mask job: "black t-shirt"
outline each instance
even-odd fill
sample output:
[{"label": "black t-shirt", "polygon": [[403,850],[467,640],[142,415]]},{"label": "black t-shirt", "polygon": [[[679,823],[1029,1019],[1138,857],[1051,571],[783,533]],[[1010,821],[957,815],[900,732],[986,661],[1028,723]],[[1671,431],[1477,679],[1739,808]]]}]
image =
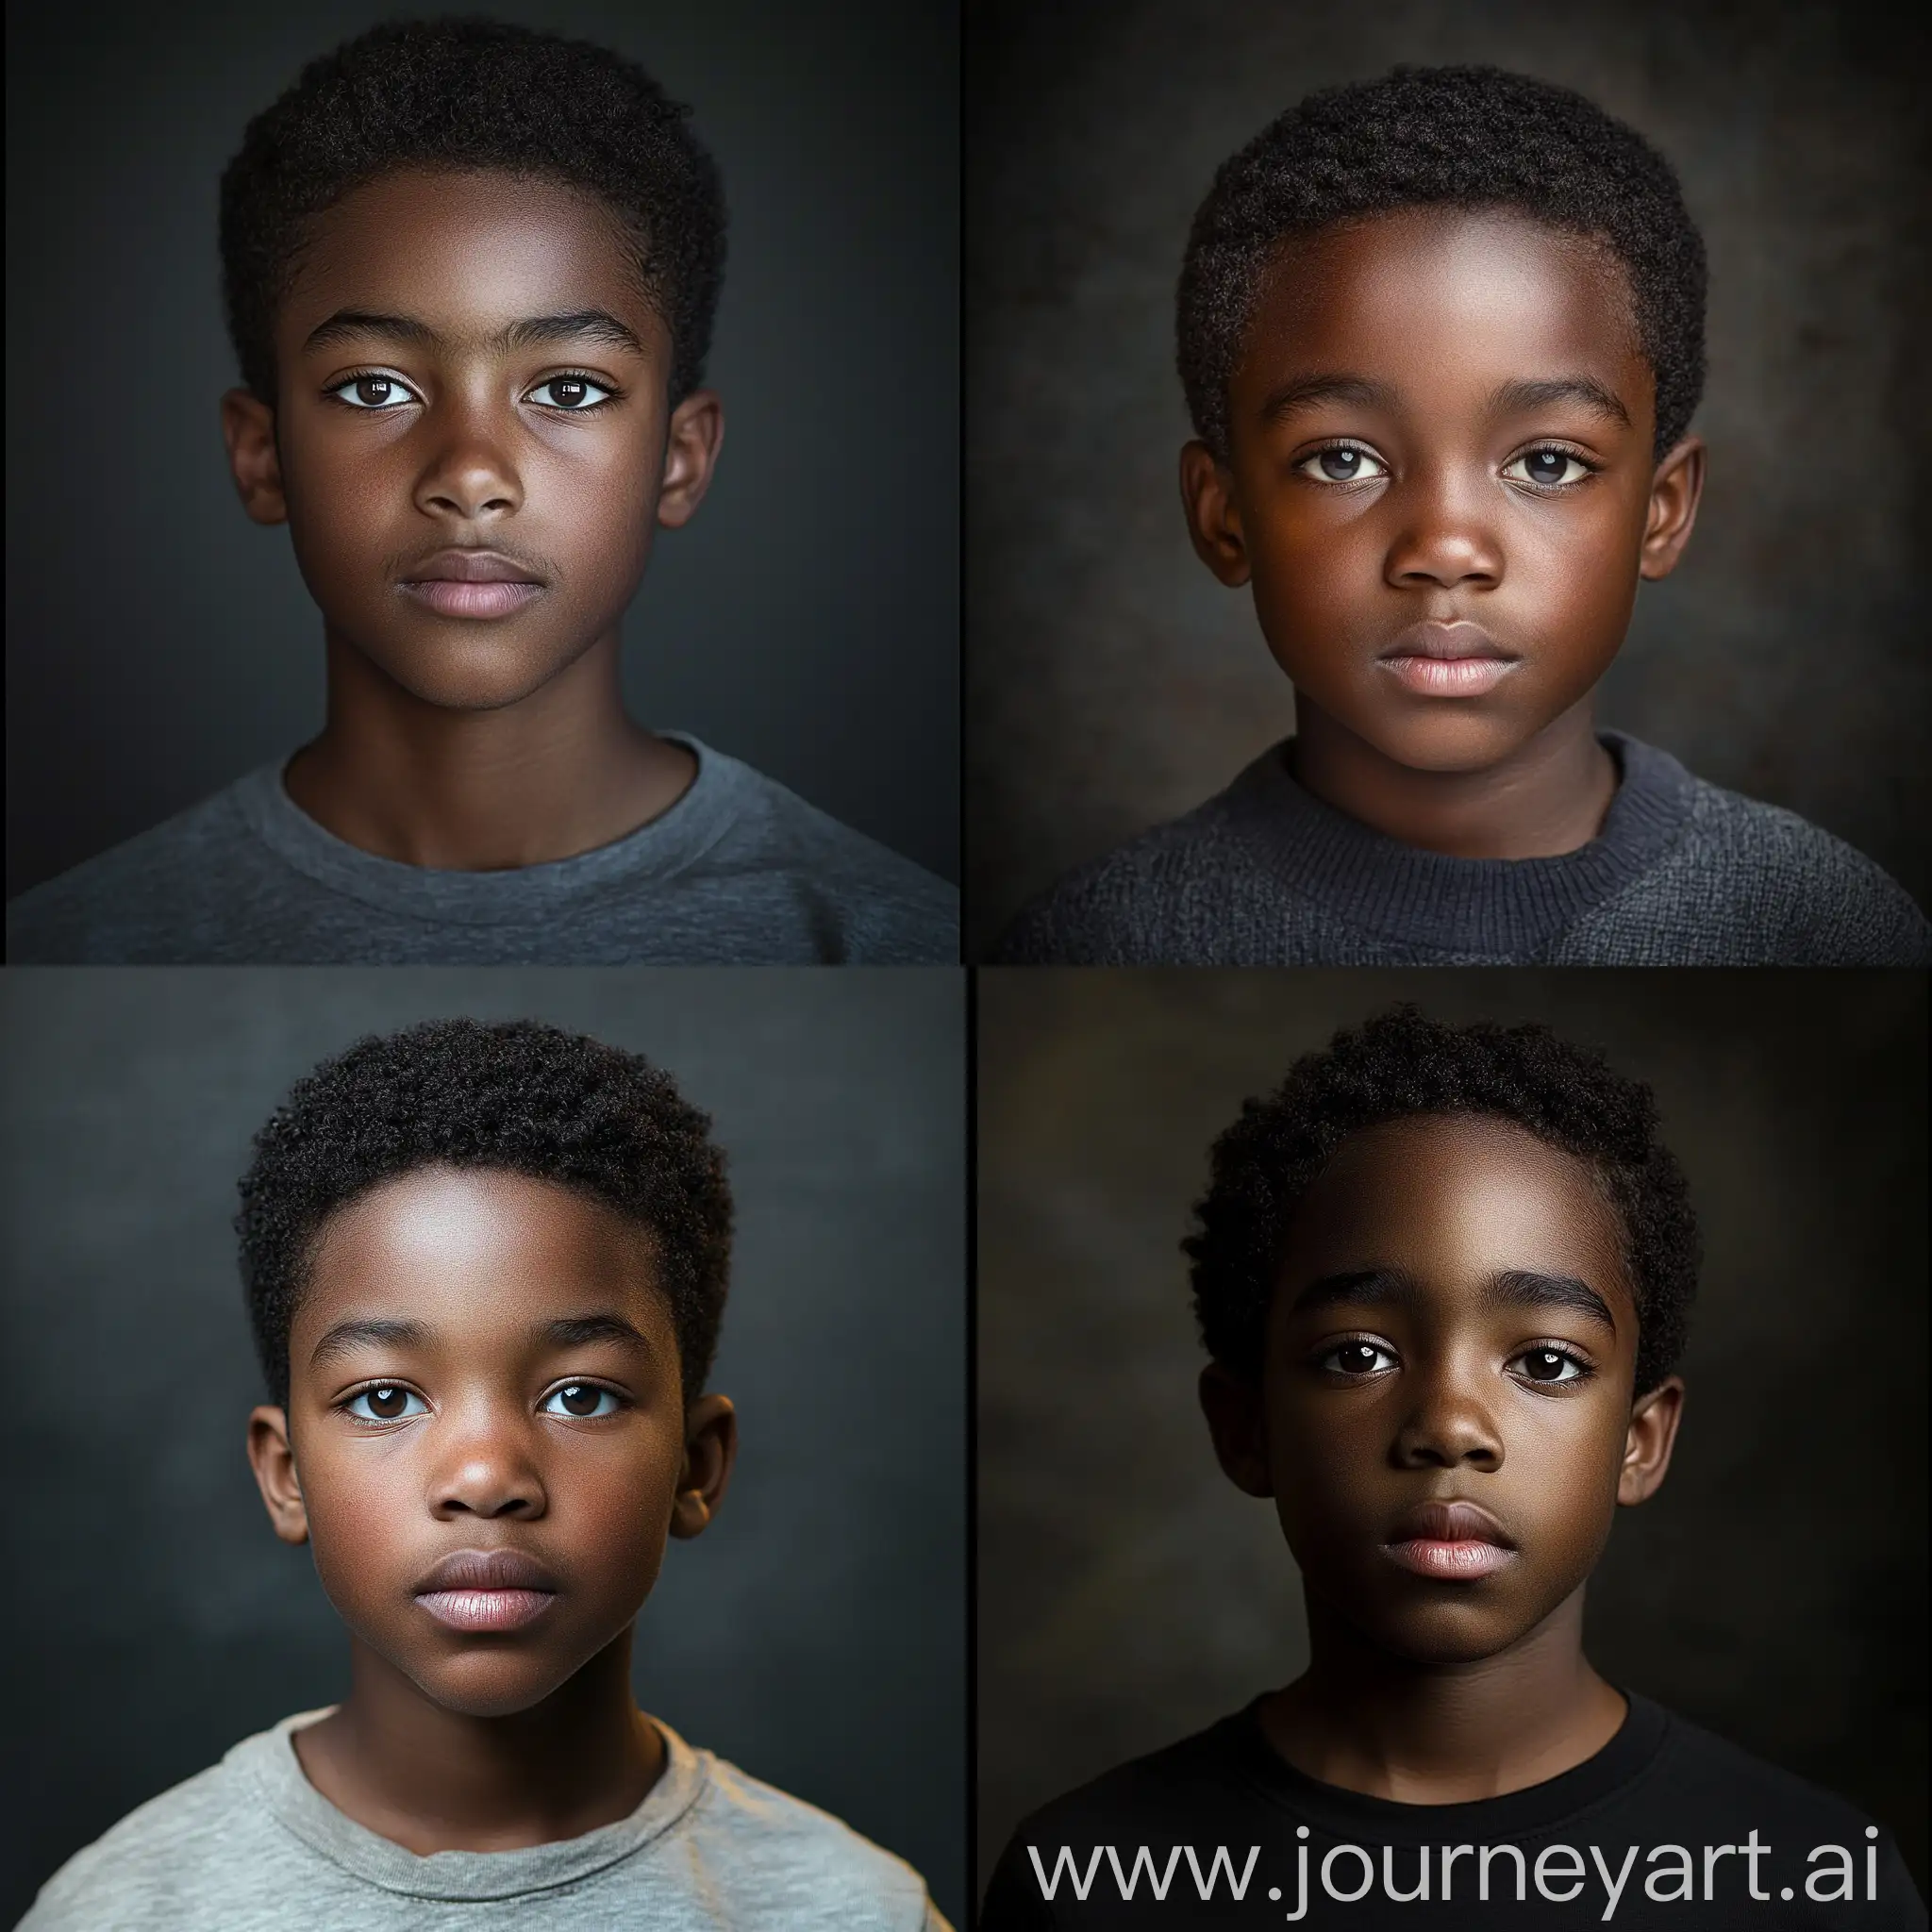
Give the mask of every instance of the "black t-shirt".
[{"label": "black t-shirt", "polygon": [[1360,1931],[1567,1926],[1713,1928],[1924,1928],[1927,1916],[1891,1840],[1844,1802],[1634,1695],[1623,1727],[1597,1755],[1557,1777],[1494,1799],[1433,1807],[1391,1802],[1323,1784],[1294,1770],[1267,1743],[1254,1706],[1169,1748],[1124,1765],[1025,1819],[1003,1855],[986,1896],[980,1932],[1211,1924],[1345,1926]]}]

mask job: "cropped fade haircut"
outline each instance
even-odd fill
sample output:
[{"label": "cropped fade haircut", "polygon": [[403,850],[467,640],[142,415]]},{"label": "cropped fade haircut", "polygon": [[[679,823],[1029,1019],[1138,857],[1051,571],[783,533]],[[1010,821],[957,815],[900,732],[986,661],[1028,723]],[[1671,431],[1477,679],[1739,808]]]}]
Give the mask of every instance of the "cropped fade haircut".
[{"label": "cropped fade haircut", "polygon": [[618,219],[626,236],[631,271],[672,336],[669,401],[674,408],[702,383],[725,260],[726,211],[718,169],[689,125],[690,113],[637,64],[602,46],[483,17],[382,23],[306,64],[290,89],[251,121],[220,182],[220,247],[225,315],[243,382],[269,408],[276,407],[275,315],[292,284],[318,216],[375,177],[401,169],[494,170],[556,181],[590,192]]},{"label": "cropped fade haircut", "polygon": [[1639,344],[1656,377],[1656,458],[1687,432],[1705,382],[1706,253],[1670,163],[1633,129],[1570,89],[1487,66],[1398,67],[1384,78],[1321,90],[1280,116],[1221,167],[1193,221],[1177,290],[1177,361],[1195,431],[1222,462],[1229,454],[1228,392],[1267,273],[1286,241],[1342,222],[1420,206],[1513,209],[1556,229],[1599,242],[1618,260],[1629,283]]},{"label": "cropped fade haircut", "polygon": [[641,1056],[531,1020],[491,1024],[458,1019],[424,1023],[387,1037],[366,1037],[301,1078],[257,1135],[252,1163],[240,1184],[241,1269],[258,1353],[275,1403],[288,1405],[291,1326],[320,1235],[333,1214],[383,1182],[432,1166],[501,1171],[556,1183],[601,1203],[649,1232],[658,1288],[671,1307],[686,1400],[701,1392],[711,1363],[727,1288],[732,1214],[723,1152],[709,1140],[709,1118],[681,1096],[670,1076]]},{"label": "cropped fade haircut", "polygon": [[1374,1124],[1412,1116],[1485,1116],[1507,1122],[1585,1163],[1620,1225],[1622,1255],[1640,1317],[1633,1392],[1647,1393],[1673,1372],[1684,1346],[1699,1261],[1698,1233],[1682,1169],[1661,1140],[1652,1089],[1613,1071],[1600,1053],[1563,1041],[1541,1024],[1445,1024],[1403,1004],[1297,1060],[1273,1095],[1245,1102],[1240,1118],[1213,1144],[1209,1190],[1195,1208],[1196,1231],[1182,1243],[1191,1259],[1194,1309],[1204,1343],[1214,1359],[1252,1382],[1260,1379],[1267,1321],[1289,1233],[1305,1195],[1345,1139]]}]

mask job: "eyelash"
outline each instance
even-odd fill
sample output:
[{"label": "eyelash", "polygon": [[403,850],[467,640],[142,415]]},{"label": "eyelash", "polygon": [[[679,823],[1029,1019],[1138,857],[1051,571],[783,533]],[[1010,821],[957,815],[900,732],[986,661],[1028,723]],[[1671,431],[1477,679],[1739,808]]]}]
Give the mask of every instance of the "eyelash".
[{"label": "eyelash", "polygon": [[[1557,442],[1550,441],[1528,446],[1508,459],[1504,468],[1541,453],[1555,453],[1579,465],[1587,475],[1562,483],[1541,483],[1529,478],[1507,478],[1546,495],[1574,489],[1601,471],[1604,464]],[[1339,439],[1326,442],[1298,458],[1291,466],[1295,473],[1326,489],[1346,489],[1362,482],[1383,479],[1366,476],[1345,479],[1312,476],[1308,468],[1324,456],[1336,451],[1355,451],[1382,466],[1386,476],[1387,464],[1372,447],[1350,440]]]},{"label": "eyelash", "polygon": [[[1528,1378],[1528,1385],[1541,1391],[1576,1387],[1596,1375],[1596,1368],[1570,1344],[1555,1341],[1538,1341],[1517,1351],[1509,1359],[1512,1363],[1533,1354],[1552,1354],[1574,1365],[1578,1373],[1553,1380]],[[1330,1358],[1345,1348],[1358,1346],[1393,1357],[1397,1352],[1383,1340],[1368,1335],[1345,1336],[1330,1343],[1313,1358],[1315,1367],[1357,1384],[1387,1370],[1351,1371],[1324,1368]]]},{"label": "eyelash", "polygon": [[[390,1418],[357,1415],[350,1410],[353,1402],[378,1391],[395,1391],[428,1404],[421,1392],[402,1381],[377,1378],[349,1391],[332,1405],[333,1410],[366,1427],[386,1427],[420,1418],[407,1414]],[[620,1390],[593,1378],[577,1376],[564,1379],[551,1386],[540,1399],[539,1407],[565,1390],[576,1388],[609,1395],[619,1406],[613,1414],[635,1406],[633,1400]],[[577,1421],[612,1419],[607,1416],[559,1418]]]},{"label": "eyelash", "polygon": [[[542,379],[534,388],[541,389],[558,382],[580,382],[603,393],[602,400],[568,408],[558,405],[536,405],[556,414],[579,417],[600,412],[609,404],[623,400],[625,392],[606,379],[582,370],[566,369]],[[338,392],[358,382],[376,380],[388,382],[408,392],[408,385],[382,369],[367,369],[351,373],[323,391],[325,397],[355,413],[372,414],[391,413],[396,405],[359,405],[347,402]]]}]

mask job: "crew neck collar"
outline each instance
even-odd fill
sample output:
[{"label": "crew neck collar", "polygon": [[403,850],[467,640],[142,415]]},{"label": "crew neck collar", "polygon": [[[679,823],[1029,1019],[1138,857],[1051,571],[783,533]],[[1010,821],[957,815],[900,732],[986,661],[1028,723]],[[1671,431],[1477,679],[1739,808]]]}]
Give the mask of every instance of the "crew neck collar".
[{"label": "crew neck collar", "polygon": [[309,1783],[295,1753],[292,1733],[331,1714],[335,1706],[295,1714],[239,1744],[228,1754],[276,1820],[305,1844],[350,1874],[387,1891],[427,1900],[468,1902],[512,1898],[579,1881],[636,1853],[674,1826],[694,1806],[708,1783],[708,1761],[662,1721],[650,1719],[666,1744],[665,1769],[637,1808],[625,1818],[574,1838],[502,1852],[448,1851],[420,1856],[351,1820]]},{"label": "crew neck collar", "polygon": [[1357,928],[1388,941],[1452,952],[1523,956],[1546,943],[1655,865],[1686,828],[1695,806],[1696,780],[1670,755],[1620,733],[1598,734],[1618,767],[1620,781],[1599,834],[1573,853],[1527,859],[1477,859],[1439,855],[1400,842],[1329,806],[1303,788],[1292,775],[1292,739],[1277,743],[1245,769],[1223,797],[1257,866]]},{"label": "crew neck collar", "polygon": [[1266,1797],[1331,1836],[1408,1844],[1501,1839],[1533,1835],[1570,1819],[1624,1789],[1651,1766],[1662,1749],[1671,1721],[1663,1707],[1641,1696],[1624,1691],[1627,1707],[1624,1722],[1612,1738],[1591,1757],[1552,1778],[1494,1797],[1437,1806],[1392,1801],[1322,1782],[1290,1765],[1268,1741],[1259,1718],[1259,1698],[1225,1721],[1240,1773]]},{"label": "crew neck collar", "polygon": [[658,735],[691,751],[698,769],[687,791],[658,817],[612,842],[567,858],[523,867],[483,872],[420,867],[366,853],[328,831],[296,806],[283,784],[285,762],[259,768],[238,782],[234,794],[246,824],[278,858],[312,880],[364,904],[405,916],[478,925],[542,923],[574,908],[585,898],[611,887],[660,883],[690,866],[729,830],[737,810],[733,779],[744,769],[691,736],[665,731]]}]

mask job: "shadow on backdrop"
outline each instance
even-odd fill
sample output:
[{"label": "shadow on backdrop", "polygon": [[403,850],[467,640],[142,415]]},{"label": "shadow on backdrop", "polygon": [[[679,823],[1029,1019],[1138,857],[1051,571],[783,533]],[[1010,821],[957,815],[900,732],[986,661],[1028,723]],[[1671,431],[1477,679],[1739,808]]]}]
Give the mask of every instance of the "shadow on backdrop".
[{"label": "shadow on backdrop", "polygon": [[1668,1482],[1648,1505],[1623,1511],[1588,1595],[1587,1645],[1599,1670],[1767,1759],[1852,1799],[1894,1832],[1917,1885],[1925,1888],[1926,980],[1912,972],[1108,971],[1017,968],[983,972],[978,997],[978,1857],[981,1886],[1022,1815],[1116,1763],[1182,1738],[1299,1674],[1307,1660],[1300,1582],[1271,1506],[1241,1495],[1219,1470],[1194,1396],[1201,1363],[1179,1242],[1208,1175],[1208,1148],[1247,1097],[1273,1090],[1295,1058],[1403,997],[1442,1020],[1542,1021],[1656,1088],[1667,1142],[1686,1167],[1707,1254],[1686,1355],[1686,1418]]},{"label": "shadow on backdrop", "polygon": [[1575,88],[1638,128],[1674,162],[1709,253],[1708,384],[1693,427],[1710,443],[1708,489],[1685,560],[1670,579],[1642,587],[1626,645],[1601,688],[1600,721],[1670,750],[1701,777],[1798,812],[1870,855],[1924,903],[1932,903],[1932,671],[1917,571],[1932,534],[1917,436],[1932,410],[1922,344],[1932,325],[1932,278],[1921,239],[1928,191],[1911,27],[1874,0],[1686,9],[1673,0],[1594,0],[1556,9],[1524,0],[1311,2],[1201,13],[1159,0],[1024,6],[974,6],[968,27],[967,959],[983,958],[1018,906],[1067,870],[1204,801],[1292,727],[1291,690],[1265,649],[1247,591],[1223,591],[1191,551],[1179,505],[1176,455],[1191,432],[1174,363],[1174,295],[1189,224],[1219,164],[1308,91],[1412,63],[1490,62]]},{"label": "shadow on backdrop", "polygon": [[[625,625],[625,693],[644,724],[690,730],[940,874],[958,878],[958,33],[950,10],[872,0],[737,0],[646,11],[615,0],[507,0],[477,10],[618,48],[686,103],[721,168],[731,210],[730,253],[708,380],[724,398],[727,436],[714,489],[687,530],[662,533]],[[8,9],[7,891],[9,897],[175,813],[310,738],[323,721],[323,626],[294,564],[287,531],[250,525],[236,499],[222,441],[217,399],[237,381],[219,306],[215,189],[246,125],[314,58],[380,19],[449,8],[357,0],[239,8],[203,0],[164,8],[107,4]]]},{"label": "shadow on backdrop", "polygon": [[0,1922],[10,1925],[58,1864],[125,1814],[285,1714],[335,1701],[346,1691],[348,1641],[304,1550],[275,1541],[244,1457],[245,1418],[260,1394],[229,1225],[251,1136],[297,1076],[358,1036],[447,1014],[539,1018],[653,1057],[712,1115],[738,1200],[734,1274],[713,1384],[739,1403],[743,1446],[726,1507],[705,1538],[674,1545],[637,1629],[639,1700],[692,1740],[841,1817],[923,1870],[942,1912],[965,1924],[964,1004],[962,975],[858,971],[610,972],[11,968],[0,982],[0,1292],[12,1380],[0,1441],[22,1481],[12,1509],[4,1650],[16,1674],[7,1705],[15,1778],[0,1854]]}]

